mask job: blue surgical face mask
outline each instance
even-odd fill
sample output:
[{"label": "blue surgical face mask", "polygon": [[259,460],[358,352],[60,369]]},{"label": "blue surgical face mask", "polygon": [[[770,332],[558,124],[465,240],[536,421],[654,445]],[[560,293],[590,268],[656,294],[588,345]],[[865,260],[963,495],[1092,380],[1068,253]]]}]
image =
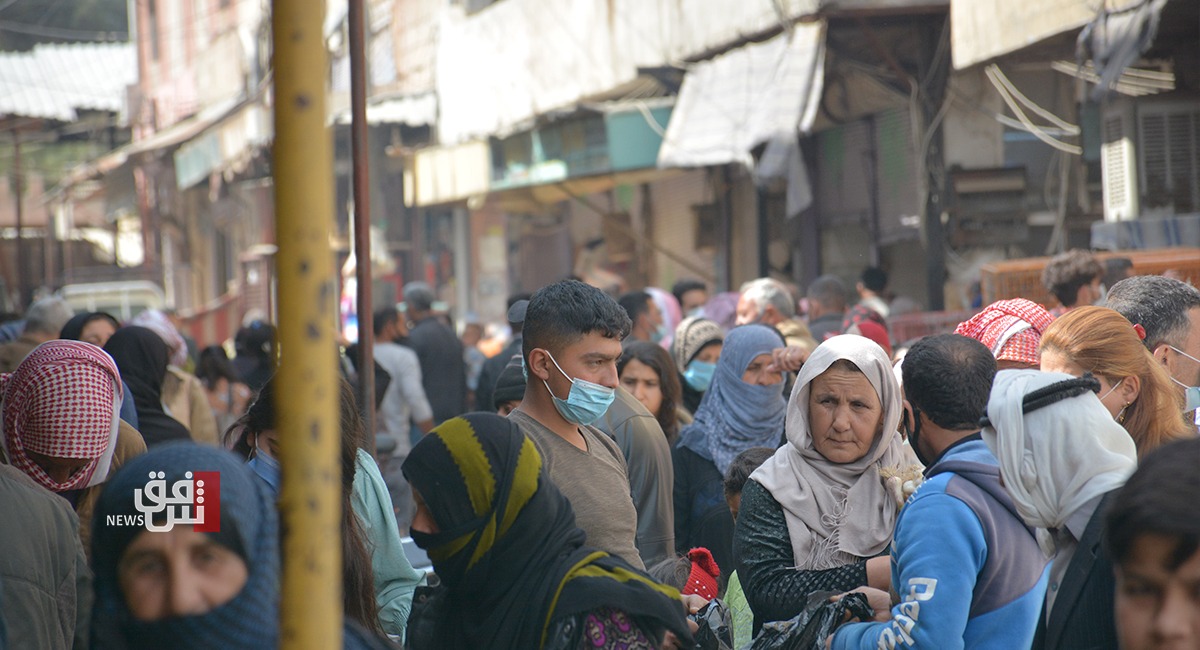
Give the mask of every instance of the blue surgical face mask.
[{"label": "blue surgical face mask", "polygon": [[716,364],[696,359],[690,362],[684,374],[684,379],[691,388],[699,392],[703,392],[707,391],[711,384],[716,368]]},{"label": "blue surgical face mask", "polygon": [[687,314],[688,317],[703,318],[705,315],[705,309],[703,305],[692,308]]},{"label": "blue surgical face mask", "polygon": [[543,382],[551,396],[558,411],[563,418],[572,423],[584,425],[589,425],[601,418],[611,405],[615,398],[615,390],[610,388],[580,379],[571,377],[564,372],[553,357],[547,353],[556,367],[572,384],[567,400],[561,399],[554,395],[547,382]]},{"label": "blue surgical face mask", "polygon": [[665,324],[659,324],[655,330],[650,335],[650,341],[656,344],[660,343],[667,335],[668,331]]},{"label": "blue surgical face mask", "polygon": [[[1185,402],[1184,412],[1189,412],[1195,410],[1200,409],[1200,387],[1192,386],[1188,386],[1171,376],[1172,381],[1184,388]],[[1173,346],[1168,344],[1174,351],[1200,365],[1200,360],[1181,350]]]},{"label": "blue surgical face mask", "polygon": [[273,495],[278,496],[280,490],[281,480],[281,469],[278,461],[269,455],[261,451],[256,446],[254,455],[246,464],[263,480],[267,483]]}]

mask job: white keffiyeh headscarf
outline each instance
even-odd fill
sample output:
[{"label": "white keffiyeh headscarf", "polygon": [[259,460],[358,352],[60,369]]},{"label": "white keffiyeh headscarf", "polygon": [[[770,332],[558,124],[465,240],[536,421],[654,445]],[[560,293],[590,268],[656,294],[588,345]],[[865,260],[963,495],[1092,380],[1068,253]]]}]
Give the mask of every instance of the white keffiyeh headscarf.
[{"label": "white keffiyeh headscarf", "polygon": [[[783,509],[797,567],[811,570],[823,570],[878,555],[890,544],[897,513],[896,502],[886,491],[878,469],[887,466],[897,466],[906,460],[897,428],[902,412],[900,390],[887,356],[879,345],[869,339],[854,335],[840,335],[826,340],[817,347],[801,369],[788,404],[785,430],[788,442],[750,476],[767,489]],[[883,410],[882,431],[866,455],[854,462],[841,464],[828,461],[814,447],[809,421],[809,399],[812,381],[842,359],[850,361],[863,372],[877,393]]]},{"label": "white keffiyeh headscarf", "polygon": [[1092,391],[1063,399],[1028,413],[1023,413],[1022,402],[1028,394],[1056,383],[1077,379],[1069,375],[1028,370],[1005,370],[998,373],[994,381],[987,412],[991,424],[982,430],[982,437],[998,460],[1004,484],[1023,520],[1037,531],[1039,544],[1048,557],[1055,553],[1053,540],[1047,529],[1062,527],[1073,513],[1090,500],[1122,486],[1136,467],[1136,447],[1128,432],[1116,421]]}]

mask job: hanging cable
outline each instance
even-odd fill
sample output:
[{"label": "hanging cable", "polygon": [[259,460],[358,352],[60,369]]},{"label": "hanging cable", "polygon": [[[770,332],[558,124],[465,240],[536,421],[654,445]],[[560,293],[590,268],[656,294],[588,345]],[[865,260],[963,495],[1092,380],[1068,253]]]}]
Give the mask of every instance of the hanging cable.
[{"label": "hanging cable", "polygon": [[[991,65],[984,71],[1006,104],[1021,123],[1025,125],[1026,129],[1040,140],[1058,150],[1075,155],[1082,155],[1082,147],[1063,142],[1049,135],[1039,126],[1033,123],[1010,93],[1008,88],[999,78],[1003,76],[996,65]],[[1064,124],[1068,129],[1073,128],[1078,132],[1078,127],[1065,123],[1055,117],[1052,121],[1062,128]]]}]

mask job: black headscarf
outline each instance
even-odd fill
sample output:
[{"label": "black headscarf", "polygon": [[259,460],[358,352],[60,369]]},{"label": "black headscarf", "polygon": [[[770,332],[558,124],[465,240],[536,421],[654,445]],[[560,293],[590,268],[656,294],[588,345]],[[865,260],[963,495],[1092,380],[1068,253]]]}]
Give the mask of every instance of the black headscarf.
[{"label": "black headscarf", "polygon": [[137,413],[138,428],[148,447],[171,440],[191,439],[188,429],[165,412],[162,405],[162,387],[169,361],[170,352],[166,344],[158,334],[149,329],[135,326],[120,328],[109,340],[104,348],[114,359],[133,397]]},{"label": "black headscarf", "polygon": [[412,647],[461,648],[541,648],[550,622],[608,607],[627,612],[648,635],[660,635],[668,629],[687,642],[691,639],[678,591],[656,582],[616,556],[584,546],[585,535],[576,525],[571,506],[542,470],[542,460],[532,442],[510,421],[494,414],[477,413],[449,420],[432,431],[414,448],[403,465],[404,474],[426,504],[441,532],[430,534],[413,531],[414,540],[427,551],[442,582],[428,607],[428,626],[416,612],[408,630]]},{"label": "black headscarf", "polygon": [[120,329],[120,324],[115,317],[105,312],[86,312],[75,315],[61,329],[59,338],[70,340],[81,340],[83,329],[91,322],[97,320],[108,320],[112,325],[114,329]]},{"label": "black headscarf", "polygon": [[[93,615],[95,648],[158,648],[187,649],[275,647],[278,641],[279,562],[277,517],[272,501],[259,481],[237,457],[226,451],[189,443],[165,445],[132,459],[108,483],[97,504],[93,524],[92,550],[96,595]],[[232,600],[204,614],[144,622],[133,619],[119,585],[118,566],[123,553],[136,536],[148,531],[142,526],[107,526],[110,515],[137,515],[134,490],[145,489],[150,472],[164,472],[168,486],[185,477],[185,472],[219,471],[220,532],[207,534],[242,557],[249,573],[245,586]]]}]

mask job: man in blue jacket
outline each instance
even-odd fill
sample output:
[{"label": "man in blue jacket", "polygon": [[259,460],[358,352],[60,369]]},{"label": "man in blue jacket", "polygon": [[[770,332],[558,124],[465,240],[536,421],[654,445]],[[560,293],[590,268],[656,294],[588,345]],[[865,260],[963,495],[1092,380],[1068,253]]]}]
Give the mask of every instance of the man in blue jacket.
[{"label": "man in blue jacket", "polygon": [[899,597],[899,604],[878,589],[867,592],[879,622],[842,625],[830,640],[833,649],[863,648],[998,649],[1029,648],[1046,590],[1047,560],[1001,484],[998,463],[980,436],[979,420],[985,413],[997,364],[987,348],[971,338],[949,334],[924,338],[913,346],[904,360],[902,370],[909,443],[926,467],[926,480],[904,506],[897,520],[892,558],[892,583]]}]

